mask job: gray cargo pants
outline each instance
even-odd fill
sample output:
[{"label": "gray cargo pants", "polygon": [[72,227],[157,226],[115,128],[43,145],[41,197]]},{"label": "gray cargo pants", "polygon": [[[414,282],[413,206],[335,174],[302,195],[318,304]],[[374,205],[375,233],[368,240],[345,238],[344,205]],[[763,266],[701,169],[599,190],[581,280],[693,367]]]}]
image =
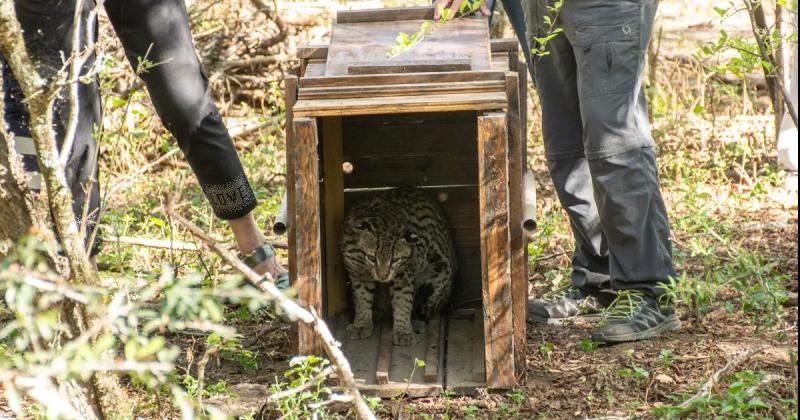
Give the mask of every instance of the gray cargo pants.
[{"label": "gray cargo pants", "polygon": [[[564,31],[547,44],[549,55],[532,58],[530,68],[541,101],[543,120],[543,137],[548,168],[561,204],[567,211],[575,239],[572,284],[586,291],[637,289],[655,297],[663,292],[661,285],[674,275],[668,219],[661,194],[642,81],[646,49],[651,33],[658,0],[565,0],[554,24]],[[553,0],[523,0],[528,41],[533,45],[532,37],[545,35],[544,16],[552,14],[547,7]]]}]

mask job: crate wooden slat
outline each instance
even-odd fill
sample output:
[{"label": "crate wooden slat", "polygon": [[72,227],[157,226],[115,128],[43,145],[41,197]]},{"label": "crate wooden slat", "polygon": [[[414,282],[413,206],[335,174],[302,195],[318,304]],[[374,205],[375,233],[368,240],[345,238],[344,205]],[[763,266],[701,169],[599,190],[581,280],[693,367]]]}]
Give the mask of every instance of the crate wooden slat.
[{"label": "crate wooden slat", "polygon": [[487,381],[498,387],[512,387],[514,383],[514,368],[513,351],[512,328],[513,328],[510,267],[511,263],[509,236],[508,166],[507,117],[505,113],[492,113],[478,117],[479,178],[482,189],[480,197],[481,227],[481,248],[483,276],[483,296],[486,363]]},{"label": "crate wooden slat", "polygon": [[312,88],[301,88],[298,93],[298,99],[304,100],[309,99],[328,99],[333,98],[342,99],[368,97],[378,95],[383,97],[390,96],[417,96],[430,94],[449,93],[456,91],[463,93],[505,92],[505,81],[499,80],[491,80],[487,81],[459,82],[444,84],[437,83],[403,84],[389,86],[383,85],[370,85],[354,87],[350,86]]},{"label": "crate wooden slat", "polygon": [[[399,32],[411,34],[418,32],[424,22],[432,17],[433,7],[419,9],[425,14],[413,19],[405,19],[408,15],[409,9],[340,12],[331,34],[331,44],[328,50],[325,75],[330,76],[348,74],[348,66],[357,63],[377,63],[400,62],[411,60],[442,60],[447,61],[467,59],[472,70],[489,70],[491,66],[489,36],[484,19],[467,18],[455,20],[443,25],[436,25],[435,30],[428,31],[423,40],[415,45],[413,49],[393,57],[386,56],[394,44]],[[370,18],[350,19],[345,16],[362,15],[373,14]],[[397,20],[386,14],[404,15]],[[390,25],[385,24],[387,19],[393,20]]]},{"label": "crate wooden slat", "polygon": [[[308,118],[293,118],[293,132],[296,150],[294,161],[295,199],[295,207],[304,217],[295,218],[295,230],[297,282],[303,285],[299,291],[301,300],[318,313],[322,313],[322,282],[320,222],[320,204],[316,120]],[[321,345],[316,335],[309,326],[303,324],[299,326],[300,344],[299,352],[307,354],[314,354],[321,352]]]},{"label": "crate wooden slat", "polygon": [[401,96],[361,98],[298,100],[293,111],[296,116],[335,116],[380,114],[404,112],[440,112],[464,110],[493,110],[505,108],[507,104],[506,94],[490,92],[488,93],[472,93],[466,94],[452,93],[418,96]]}]

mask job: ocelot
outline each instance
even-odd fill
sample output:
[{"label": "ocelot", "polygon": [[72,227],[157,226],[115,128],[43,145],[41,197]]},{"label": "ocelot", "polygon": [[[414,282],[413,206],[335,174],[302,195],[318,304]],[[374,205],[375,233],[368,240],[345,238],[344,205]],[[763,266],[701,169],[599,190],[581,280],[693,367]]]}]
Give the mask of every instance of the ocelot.
[{"label": "ocelot", "polygon": [[373,303],[376,290],[381,283],[389,288],[393,316],[393,344],[401,346],[409,346],[418,342],[412,324],[412,311],[426,319],[438,314],[446,304],[452,289],[457,263],[450,231],[442,210],[436,202],[420,191],[408,188],[380,192],[355,204],[345,215],[342,240],[340,245],[344,263],[350,280],[355,308],[355,319],[347,328],[350,338],[359,339],[370,337],[373,333]]}]

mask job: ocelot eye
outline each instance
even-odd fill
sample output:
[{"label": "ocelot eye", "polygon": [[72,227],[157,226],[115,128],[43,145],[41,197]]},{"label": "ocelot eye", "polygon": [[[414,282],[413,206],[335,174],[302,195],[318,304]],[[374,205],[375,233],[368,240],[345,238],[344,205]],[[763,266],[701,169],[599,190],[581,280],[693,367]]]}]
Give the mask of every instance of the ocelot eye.
[{"label": "ocelot eye", "polygon": [[373,255],[367,255],[367,260],[373,263],[376,262],[376,257]]}]

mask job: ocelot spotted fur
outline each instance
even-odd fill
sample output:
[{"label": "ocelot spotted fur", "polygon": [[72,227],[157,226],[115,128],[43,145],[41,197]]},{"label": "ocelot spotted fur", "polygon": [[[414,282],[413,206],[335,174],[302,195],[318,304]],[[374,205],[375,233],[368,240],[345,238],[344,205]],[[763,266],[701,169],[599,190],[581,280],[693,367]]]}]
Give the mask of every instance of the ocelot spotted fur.
[{"label": "ocelot spotted fur", "polygon": [[393,315],[393,344],[401,346],[409,346],[418,342],[412,326],[412,311],[426,319],[440,312],[449,299],[457,266],[451,235],[442,210],[436,202],[421,192],[413,189],[398,189],[378,193],[354,205],[345,215],[341,248],[344,264],[350,279],[355,307],[355,321],[347,327],[350,337],[356,339],[368,338],[373,334],[373,302],[378,284],[388,285]]}]

